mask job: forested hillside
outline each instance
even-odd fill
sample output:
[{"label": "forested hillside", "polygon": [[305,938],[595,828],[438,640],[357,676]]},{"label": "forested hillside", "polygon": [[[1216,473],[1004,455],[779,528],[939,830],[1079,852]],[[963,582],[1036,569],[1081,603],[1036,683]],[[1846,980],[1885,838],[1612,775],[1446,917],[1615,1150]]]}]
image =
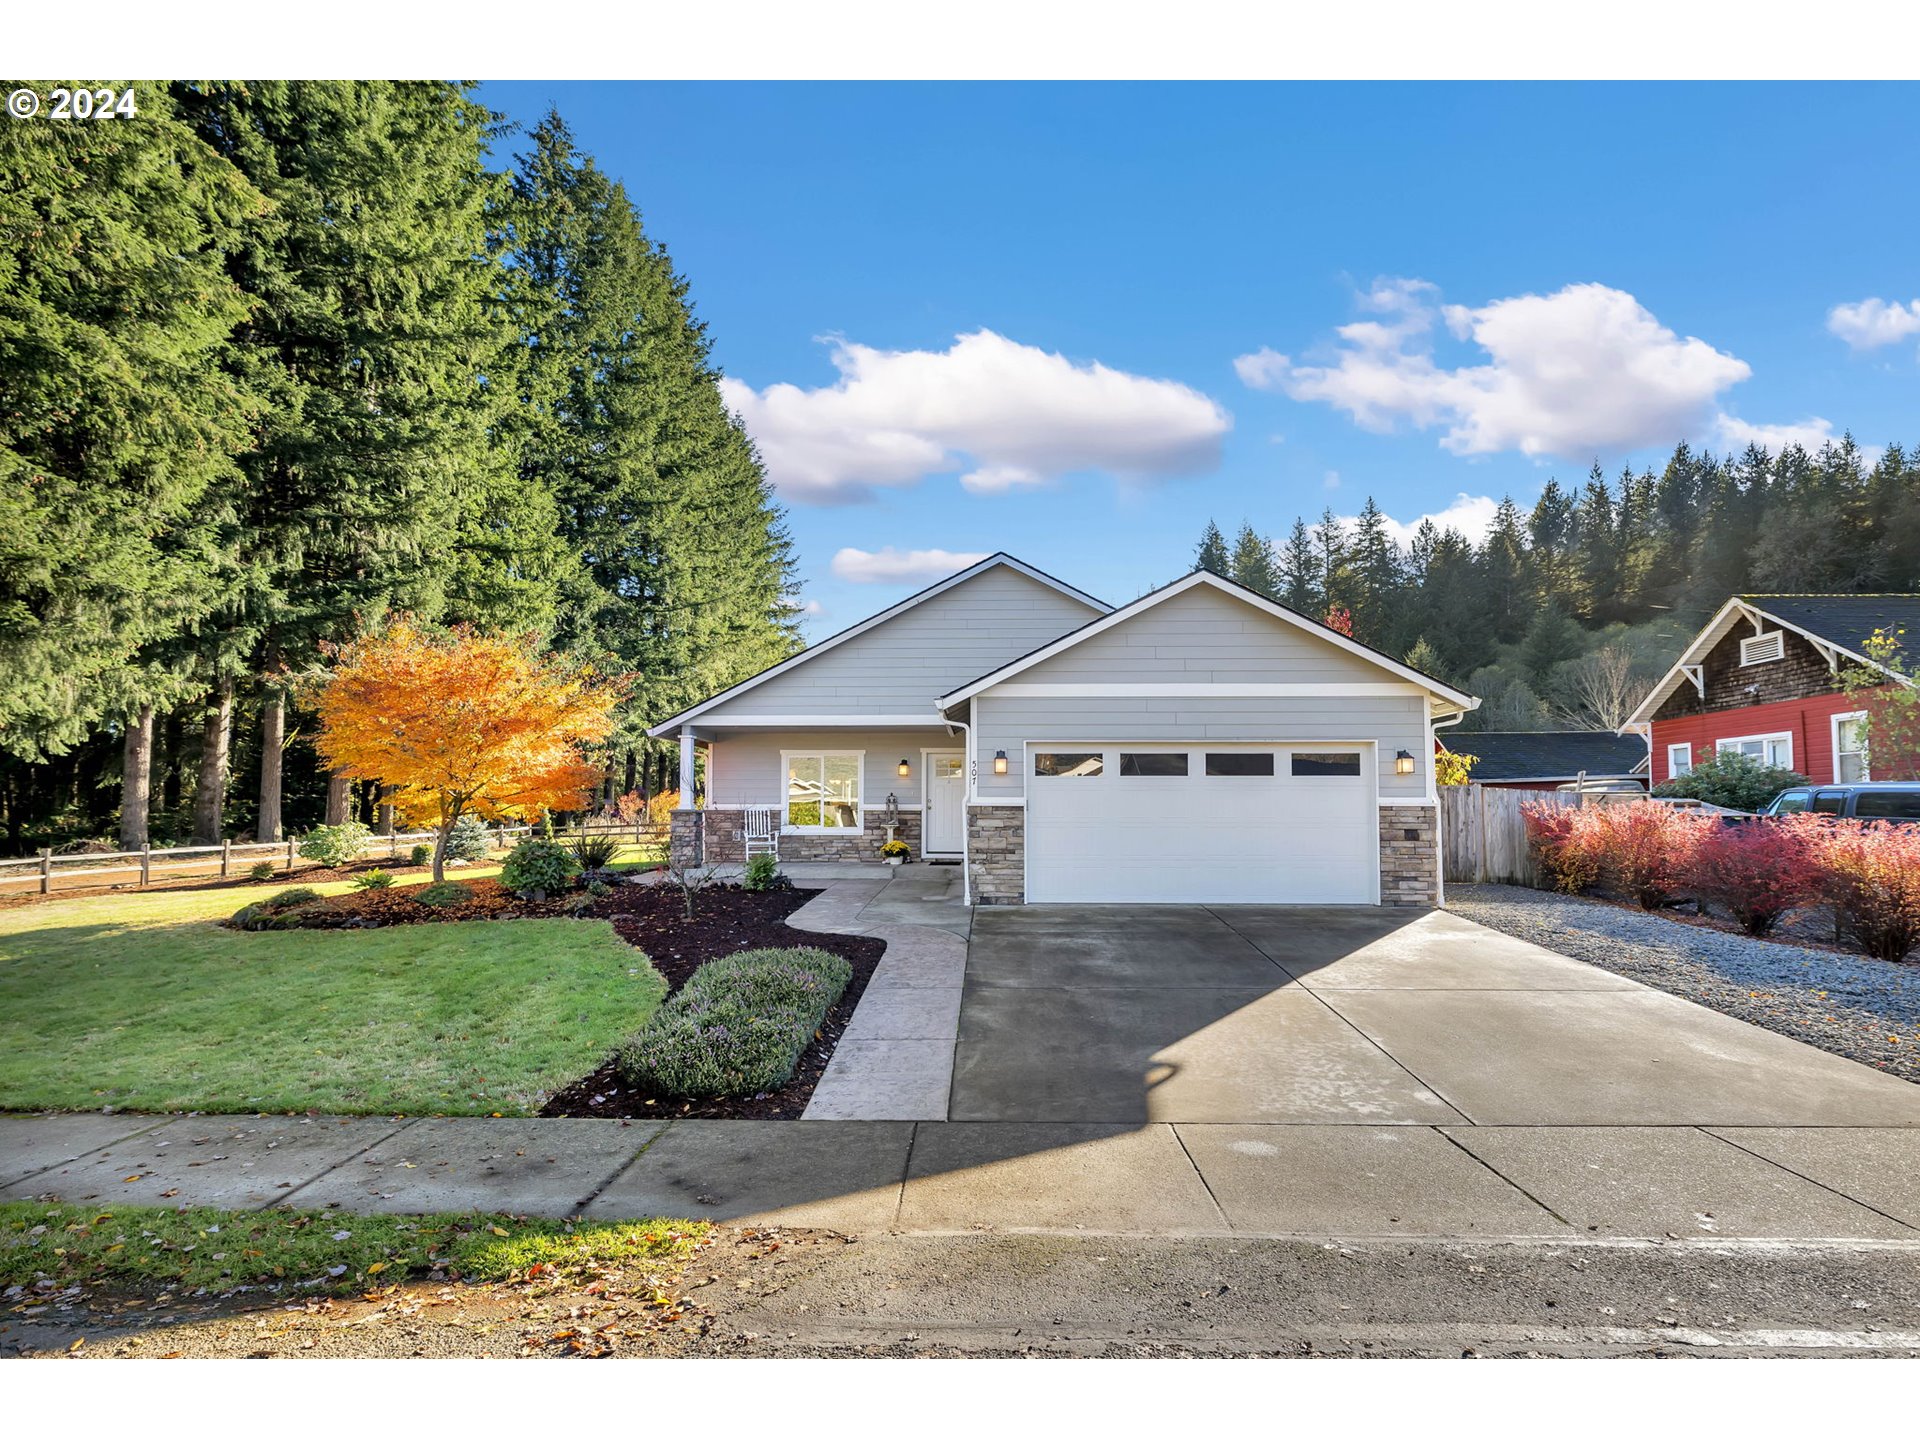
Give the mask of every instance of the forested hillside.
[{"label": "forested hillside", "polygon": [[0,799],[10,851],[101,835],[132,844],[251,833],[267,839],[378,802],[321,772],[297,686],[327,664],[327,650],[404,613],[421,623],[536,635],[573,661],[636,676],[606,786],[658,788],[671,772],[644,726],[796,649],[793,564],[782,519],[751,441],[726,409],[688,287],[626,193],[577,148],[558,114],[516,136],[460,86],[427,82],[180,83],[143,87],[136,121],[0,126],[0,741]]},{"label": "forested hillside", "polygon": [[1373,500],[1345,524],[1328,510],[1315,525],[1297,518],[1284,536],[1270,537],[1245,524],[1231,544],[1212,523],[1200,539],[1197,562],[1315,617],[1347,610],[1355,637],[1483,697],[1483,706],[1462,728],[1520,730],[1618,725],[1711,613],[1731,595],[1746,592],[1848,593],[1920,591],[1920,460],[1893,446],[1870,463],[1849,437],[1812,455],[1794,445],[1775,455],[1756,447],[1723,459],[1679,445],[1661,472],[1627,470],[1610,480],[1597,465],[1577,489],[1550,479],[1529,512],[1506,498],[1481,542],[1423,521],[1408,546],[1397,545]]}]

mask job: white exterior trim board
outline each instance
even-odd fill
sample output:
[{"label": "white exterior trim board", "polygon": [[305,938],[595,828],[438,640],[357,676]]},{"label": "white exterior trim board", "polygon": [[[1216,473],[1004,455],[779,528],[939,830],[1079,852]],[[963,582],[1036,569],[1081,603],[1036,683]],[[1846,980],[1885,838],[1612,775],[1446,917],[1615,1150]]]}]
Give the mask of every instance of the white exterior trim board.
[{"label": "white exterior trim board", "polygon": [[994,698],[1079,698],[1083,697],[1138,698],[1166,697],[1193,698],[1314,696],[1363,698],[1429,694],[1426,687],[1407,682],[1324,682],[1130,683],[1126,682],[1038,683],[1013,682],[993,686]]}]

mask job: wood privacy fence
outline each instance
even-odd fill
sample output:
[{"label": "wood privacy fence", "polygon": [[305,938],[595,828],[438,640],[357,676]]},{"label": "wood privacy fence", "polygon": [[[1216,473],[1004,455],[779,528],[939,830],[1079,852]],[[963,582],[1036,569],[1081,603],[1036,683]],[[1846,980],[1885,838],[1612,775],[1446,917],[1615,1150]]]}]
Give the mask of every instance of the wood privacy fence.
[{"label": "wood privacy fence", "polygon": [[1489,788],[1477,785],[1439,787],[1441,838],[1445,880],[1450,883],[1507,883],[1533,886],[1538,883],[1538,871],[1529,853],[1522,810],[1523,805],[1579,806],[1582,797],[1568,793]]},{"label": "wood privacy fence", "polygon": [[[225,841],[218,845],[153,848],[120,852],[57,854],[44,850],[37,856],[0,860],[0,895],[30,893],[136,883],[141,888],[169,880],[227,878],[265,860],[286,874],[307,863],[297,855],[298,838],[279,842],[241,843]],[[564,841],[588,835],[612,835],[638,845],[665,848],[669,830],[642,819],[638,824],[595,819],[573,828],[555,831],[555,838]],[[433,844],[435,830],[373,835],[361,857],[398,860],[418,844]],[[495,828],[488,831],[493,850],[501,850],[535,832],[530,825]]]}]

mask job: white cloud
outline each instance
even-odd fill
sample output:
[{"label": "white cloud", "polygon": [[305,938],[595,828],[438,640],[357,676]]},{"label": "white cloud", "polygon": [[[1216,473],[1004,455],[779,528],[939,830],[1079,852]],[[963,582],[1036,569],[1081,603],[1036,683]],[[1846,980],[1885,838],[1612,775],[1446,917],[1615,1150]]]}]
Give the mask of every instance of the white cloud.
[{"label": "white cloud", "polygon": [[[1491,527],[1499,502],[1486,495],[1474,496],[1461,491],[1445,509],[1416,516],[1411,521],[1403,522],[1389,516],[1383,517],[1388,534],[1402,546],[1410,545],[1422,521],[1431,521],[1438,530],[1456,529],[1476,544]],[[1357,517],[1342,517],[1343,524],[1351,527]]]},{"label": "white cloud", "polygon": [[963,485],[976,494],[994,494],[1042,483],[1079,470],[1103,470],[1125,478],[1156,478],[1213,469],[1232,418],[1215,400],[1179,382],[1130,374],[1095,362],[1085,364],[982,330],[957,337],[947,350],[884,351],[842,340],[830,341],[839,378],[835,384],[810,390],[782,382],[760,390],[728,377],[721,381],[726,401],[742,418],[765,458],[769,474],[784,498],[801,503],[832,504],[869,500],[876,488],[908,486],[927,476],[960,471]]},{"label": "white cloud", "polygon": [[1869,298],[1853,303],[1835,305],[1828,314],[1827,328],[1854,349],[1873,349],[1896,343],[1920,334],[1920,299],[1905,303]]},{"label": "white cloud", "polygon": [[1332,490],[1340,488],[1342,480],[1338,470],[1326,470],[1323,479],[1323,489]]},{"label": "white cloud", "polygon": [[1823,444],[1836,439],[1832,423],[1824,418],[1812,417],[1794,424],[1752,424],[1728,414],[1721,414],[1715,423],[1720,442],[1730,450],[1744,449],[1750,442],[1776,454],[1791,444],[1798,444],[1810,454],[1817,453]]},{"label": "white cloud", "polygon": [[840,579],[855,583],[929,583],[969,567],[988,557],[986,552],[953,552],[942,549],[901,551],[889,546],[875,553],[847,546],[834,555],[831,564],[832,573]]},{"label": "white cloud", "polygon": [[[1268,348],[1237,358],[1235,368],[1243,382],[1254,388],[1281,390],[1296,400],[1327,402],[1368,428],[1387,429],[1403,421],[1420,428],[1443,427],[1442,444],[1457,454],[1476,455],[1509,450],[1570,458],[1672,443],[1707,418],[1720,391],[1750,376],[1750,366],[1694,337],[1682,338],[1663,325],[1630,294],[1600,284],[1575,284],[1545,296],[1531,294],[1497,300],[1477,308],[1436,304],[1434,287],[1421,280],[1384,279],[1358,300],[1361,308],[1385,317],[1343,325],[1326,364],[1306,364]],[[1471,342],[1485,353],[1486,363],[1447,368],[1435,360],[1436,320],[1457,340]]]}]

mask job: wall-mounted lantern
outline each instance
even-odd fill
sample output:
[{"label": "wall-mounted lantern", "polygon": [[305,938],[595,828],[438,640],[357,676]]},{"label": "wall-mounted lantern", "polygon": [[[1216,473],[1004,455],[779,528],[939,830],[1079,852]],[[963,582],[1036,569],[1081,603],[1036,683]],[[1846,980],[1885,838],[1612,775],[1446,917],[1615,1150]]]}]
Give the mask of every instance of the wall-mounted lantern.
[{"label": "wall-mounted lantern", "polygon": [[910,767],[909,762],[906,758],[902,758],[898,763],[897,768],[897,774],[902,777],[907,777],[910,773]]},{"label": "wall-mounted lantern", "polygon": [[994,755],[993,770],[996,775],[1005,775],[1008,770],[1007,756],[1005,750],[997,750]]},{"label": "wall-mounted lantern", "polygon": [[1409,751],[1402,749],[1397,752],[1395,760],[1395,772],[1399,775],[1412,775],[1415,771],[1415,758]]}]

